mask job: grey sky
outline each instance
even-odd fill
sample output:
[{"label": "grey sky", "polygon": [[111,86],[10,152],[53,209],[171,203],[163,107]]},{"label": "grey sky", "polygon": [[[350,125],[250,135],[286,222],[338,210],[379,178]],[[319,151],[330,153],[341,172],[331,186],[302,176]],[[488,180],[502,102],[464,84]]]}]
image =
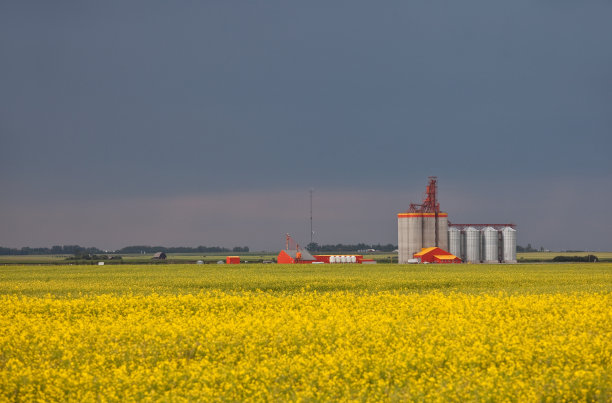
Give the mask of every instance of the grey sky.
[{"label": "grey sky", "polygon": [[138,244],[249,246],[270,249],[281,248],[283,233],[292,231],[300,241],[308,241],[308,188],[315,188],[315,239],[320,242],[397,242],[396,214],[421,197],[429,174],[439,176],[442,207],[454,222],[514,221],[519,225],[519,243],[562,249],[612,249],[612,3],[603,1],[583,2],[553,1],[373,2],[79,2],[0,2],[0,244],[4,246],[45,246],[74,243],[109,248]]}]

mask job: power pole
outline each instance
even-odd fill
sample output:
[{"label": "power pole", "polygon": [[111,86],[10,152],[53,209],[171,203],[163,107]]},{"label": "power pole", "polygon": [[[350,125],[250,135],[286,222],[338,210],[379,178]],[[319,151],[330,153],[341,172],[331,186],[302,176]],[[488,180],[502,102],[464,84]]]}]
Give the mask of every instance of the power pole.
[{"label": "power pole", "polygon": [[310,242],[312,245],[313,241],[313,212],[312,207],[313,197],[313,193],[314,189],[311,188],[309,191],[310,195]]}]

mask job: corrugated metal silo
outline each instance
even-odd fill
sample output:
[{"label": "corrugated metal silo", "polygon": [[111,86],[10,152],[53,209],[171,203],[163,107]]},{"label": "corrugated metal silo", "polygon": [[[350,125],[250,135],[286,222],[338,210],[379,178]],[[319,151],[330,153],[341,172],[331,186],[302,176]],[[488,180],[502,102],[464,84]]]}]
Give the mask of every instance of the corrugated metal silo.
[{"label": "corrugated metal silo", "polygon": [[[439,244],[435,245],[444,250],[449,250],[448,235],[448,217],[447,213],[438,213],[438,243]],[[454,256],[459,256],[458,254]]]},{"label": "corrugated metal silo", "polygon": [[454,255],[460,257],[461,255],[461,236],[460,230],[454,227],[450,227],[448,231],[449,252]]},{"label": "corrugated metal silo", "polygon": [[503,246],[503,258],[504,262],[509,263],[517,263],[516,252],[516,230],[510,227],[504,227],[501,232],[502,232]]},{"label": "corrugated metal silo", "polygon": [[465,229],[466,247],[466,253],[465,260],[472,263],[480,263],[480,231],[473,227],[469,227]]},{"label": "corrugated metal silo", "polygon": [[487,227],[482,230],[483,238],[483,244],[484,248],[483,253],[483,259],[485,263],[498,263],[499,259],[498,240],[498,232],[495,228],[491,227]]},{"label": "corrugated metal silo", "polygon": [[423,246],[423,218],[422,214],[414,213],[408,213],[408,255],[409,255],[408,259],[412,259],[414,254],[415,253],[420,252]]},{"label": "corrugated metal silo", "polygon": [[409,219],[407,214],[403,213],[398,215],[398,263],[403,264],[407,263],[409,259],[413,257],[409,254],[408,231]]},{"label": "corrugated metal silo", "polygon": [[466,261],[466,235],[464,230],[461,230],[460,235],[460,255],[456,255],[458,256],[464,261]]},{"label": "corrugated metal silo", "polygon": [[423,221],[422,229],[423,233],[422,238],[422,247],[427,248],[436,246],[436,235],[435,237],[436,229],[436,219],[434,213],[422,213],[422,223]]}]

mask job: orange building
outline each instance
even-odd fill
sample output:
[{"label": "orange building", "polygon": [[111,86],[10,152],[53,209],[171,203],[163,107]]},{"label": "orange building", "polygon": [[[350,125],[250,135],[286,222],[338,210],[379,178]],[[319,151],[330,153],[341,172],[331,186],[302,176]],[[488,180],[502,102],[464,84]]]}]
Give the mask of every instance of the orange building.
[{"label": "orange building", "polygon": [[303,249],[289,249],[287,250],[281,250],[277,258],[277,263],[281,264],[311,263],[317,261],[307,250]]},{"label": "orange building", "polygon": [[420,252],[413,254],[414,258],[418,259],[418,263],[462,263],[461,259],[440,248],[436,247],[430,247],[428,248],[422,248]]}]

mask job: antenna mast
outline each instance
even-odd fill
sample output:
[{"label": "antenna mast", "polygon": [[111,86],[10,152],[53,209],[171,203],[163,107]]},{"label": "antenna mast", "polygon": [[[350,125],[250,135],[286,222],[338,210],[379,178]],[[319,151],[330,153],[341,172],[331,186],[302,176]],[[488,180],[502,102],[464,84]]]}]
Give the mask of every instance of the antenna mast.
[{"label": "antenna mast", "polygon": [[312,245],[313,241],[313,212],[312,207],[313,197],[313,193],[314,189],[311,188],[309,191],[310,195],[310,242]]}]

